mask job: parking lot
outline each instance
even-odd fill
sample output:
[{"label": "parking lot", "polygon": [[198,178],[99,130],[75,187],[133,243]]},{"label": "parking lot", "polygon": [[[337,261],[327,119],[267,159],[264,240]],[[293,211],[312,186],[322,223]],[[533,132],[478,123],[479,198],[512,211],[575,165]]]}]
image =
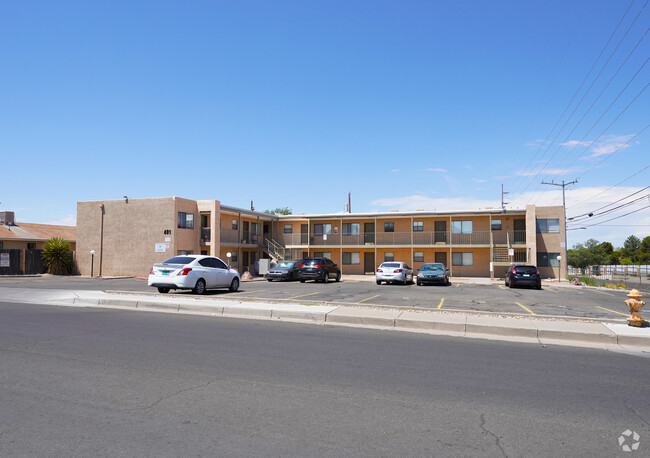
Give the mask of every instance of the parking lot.
[{"label": "parking lot", "polygon": [[[373,277],[357,279],[344,278],[341,282],[320,283],[310,282],[269,282],[262,280],[243,282],[239,291],[233,294],[225,290],[209,291],[206,296],[266,301],[296,301],[302,304],[314,304],[331,303],[435,309],[449,311],[476,311],[509,314],[577,317],[618,321],[627,318],[627,306],[623,303],[627,298],[624,291],[587,289],[565,285],[544,286],[542,290],[523,288],[505,288],[503,282],[488,284],[476,284],[469,280],[452,282],[451,286],[376,285]],[[44,277],[12,277],[0,278],[0,287],[73,289],[140,292],[157,294],[155,289],[147,286],[146,281],[133,278]],[[178,291],[170,294],[191,295],[189,291]]]}]

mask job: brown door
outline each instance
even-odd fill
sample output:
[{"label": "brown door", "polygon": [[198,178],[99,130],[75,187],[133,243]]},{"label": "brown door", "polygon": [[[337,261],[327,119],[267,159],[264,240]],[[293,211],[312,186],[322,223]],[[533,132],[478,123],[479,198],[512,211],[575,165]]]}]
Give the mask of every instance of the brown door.
[{"label": "brown door", "polygon": [[526,219],[514,219],[514,243],[526,243]]},{"label": "brown door", "polygon": [[436,252],[435,255],[435,262],[438,263],[442,263],[446,266],[444,267],[448,267],[447,260],[447,252]]},{"label": "brown door", "polygon": [[434,243],[447,243],[446,221],[434,221]]},{"label": "brown door", "polygon": [[[375,242],[375,223],[364,223],[364,244],[374,244]],[[372,253],[373,255],[373,266],[374,264],[374,253]],[[374,269],[373,267],[373,271],[374,273]]]},{"label": "brown door", "polygon": [[367,274],[374,274],[375,270],[375,256],[374,252],[365,252],[364,255],[364,272]]},{"label": "brown door", "polygon": [[301,244],[308,244],[308,224],[301,224]]}]

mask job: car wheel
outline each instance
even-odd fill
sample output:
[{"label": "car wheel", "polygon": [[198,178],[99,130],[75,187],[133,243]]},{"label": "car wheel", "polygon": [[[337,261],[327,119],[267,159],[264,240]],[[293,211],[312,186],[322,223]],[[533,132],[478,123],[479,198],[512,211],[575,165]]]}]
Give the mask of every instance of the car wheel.
[{"label": "car wheel", "polygon": [[382,282],[379,280],[377,280],[376,283],[377,285],[381,285]]},{"label": "car wheel", "polygon": [[298,280],[301,282],[299,283],[305,283],[305,280],[303,279]]},{"label": "car wheel", "polygon": [[329,281],[329,274],[326,270],[324,273],[324,275],[322,280],[324,283],[328,283]]},{"label": "car wheel", "polygon": [[272,279],[267,279],[268,282],[272,282]]},{"label": "car wheel", "polygon": [[509,285],[507,281],[508,280],[504,281],[505,287],[509,287]]},{"label": "car wheel", "polygon": [[416,283],[417,286],[421,286],[421,284],[418,280]]},{"label": "car wheel", "polygon": [[536,289],[539,290],[543,289],[542,288],[541,284],[537,285],[536,284]]},{"label": "car wheel", "polygon": [[196,294],[201,295],[205,294],[206,290],[206,284],[204,280],[203,279],[199,279],[192,291]]},{"label": "car wheel", "polygon": [[158,292],[164,294],[169,292],[170,290],[170,288],[166,287],[158,287]]},{"label": "car wheel", "polygon": [[235,277],[232,281],[230,286],[229,289],[232,292],[236,292],[238,289],[240,284],[239,279]]},{"label": "car wheel", "polygon": [[336,278],[336,282],[340,282],[341,278],[341,272],[338,272]]},{"label": "car wheel", "polygon": [[512,281],[508,283],[508,287],[511,288],[513,288],[514,285],[513,285]]}]

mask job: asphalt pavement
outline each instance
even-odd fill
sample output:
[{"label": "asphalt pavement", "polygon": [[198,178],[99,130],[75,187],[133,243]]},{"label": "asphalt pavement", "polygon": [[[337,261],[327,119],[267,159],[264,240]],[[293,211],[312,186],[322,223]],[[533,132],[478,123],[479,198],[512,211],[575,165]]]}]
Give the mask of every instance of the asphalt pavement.
[{"label": "asphalt pavement", "polygon": [[[0,302],[0,457],[60,457],[331,456],[389,457],[432,456],[459,457],[548,456],[646,456],[650,438],[650,398],[647,387],[650,371],[648,359],[600,350],[504,342],[255,320],[207,319],[201,316]],[[618,440],[623,437],[623,445],[641,445],[637,452],[625,454]]]}]

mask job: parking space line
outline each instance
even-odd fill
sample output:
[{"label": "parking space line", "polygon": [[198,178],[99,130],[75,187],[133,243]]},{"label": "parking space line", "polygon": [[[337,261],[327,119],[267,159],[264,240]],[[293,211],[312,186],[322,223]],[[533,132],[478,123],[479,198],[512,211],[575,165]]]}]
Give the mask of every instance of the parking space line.
[{"label": "parking space line", "polygon": [[611,296],[615,296],[614,294],[608,293],[603,291],[595,290],[596,292],[607,295]]},{"label": "parking space line", "polygon": [[251,293],[262,292],[266,290],[253,290],[251,291],[238,291],[237,294],[246,294]]},{"label": "parking space line", "polygon": [[369,300],[380,296],[381,295],[374,295],[376,296],[372,296],[362,300],[355,302],[355,304],[359,304]]},{"label": "parking space line", "polygon": [[444,298],[443,297],[437,307],[437,309],[441,309],[444,302]]},{"label": "parking space line", "polygon": [[545,287],[544,290],[556,293],[558,293],[558,291],[556,290],[551,289],[547,287]]},{"label": "parking space line", "polygon": [[460,284],[458,283],[457,282],[455,286],[457,287],[460,287]]},{"label": "parking space line", "polygon": [[628,316],[629,314],[624,313],[609,309],[604,307],[598,306],[595,307],[602,309],[603,310],[604,310],[617,314],[625,316]]},{"label": "parking space line", "polygon": [[530,310],[530,309],[520,303],[516,302],[514,303],[519,306],[525,310],[532,315],[536,315],[535,313]]},{"label": "parking space line", "polygon": [[504,285],[498,284],[497,286],[500,288],[505,290],[506,289],[507,289]]},{"label": "parking space line", "polygon": [[318,294],[322,294],[319,292],[314,292],[312,293],[301,295],[285,298],[286,299],[294,299],[303,297],[310,296]]}]

